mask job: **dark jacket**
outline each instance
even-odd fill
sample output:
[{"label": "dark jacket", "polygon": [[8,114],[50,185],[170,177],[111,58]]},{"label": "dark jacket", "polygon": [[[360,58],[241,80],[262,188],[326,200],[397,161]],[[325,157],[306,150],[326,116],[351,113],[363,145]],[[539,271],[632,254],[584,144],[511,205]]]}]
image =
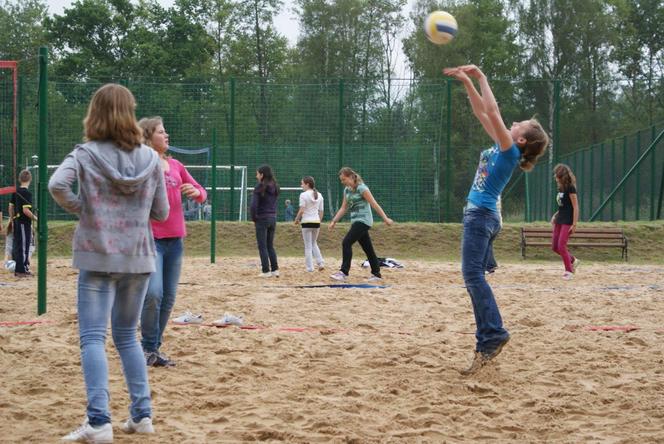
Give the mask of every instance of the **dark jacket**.
[{"label": "dark jacket", "polygon": [[250,208],[251,216],[251,220],[255,222],[256,220],[261,219],[276,218],[277,212],[277,206],[278,190],[274,183],[263,184],[259,183],[254,189]]}]

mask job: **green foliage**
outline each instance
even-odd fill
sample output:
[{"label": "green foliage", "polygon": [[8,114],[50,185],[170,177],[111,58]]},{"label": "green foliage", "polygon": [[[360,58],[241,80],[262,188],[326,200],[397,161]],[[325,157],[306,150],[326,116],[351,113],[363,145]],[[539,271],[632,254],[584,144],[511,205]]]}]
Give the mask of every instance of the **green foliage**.
[{"label": "green foliage", "polygon": [[46,44],[47,40],[42,24],[48,14],[45,2],[41,0],[28,0],[16,1],[2,0],[0,4],[0,60],[13,60],[22,61],[21,68],[21,73],[25,75],[34,75],[37,71],[37,64],[34,59],[39,46]]}]

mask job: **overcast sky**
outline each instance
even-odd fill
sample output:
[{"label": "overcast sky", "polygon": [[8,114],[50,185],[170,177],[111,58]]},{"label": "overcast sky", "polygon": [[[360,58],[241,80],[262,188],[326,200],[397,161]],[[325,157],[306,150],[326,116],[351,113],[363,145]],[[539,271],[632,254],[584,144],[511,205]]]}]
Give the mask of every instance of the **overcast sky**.
[{"label": "overcast sky", "polygon": [[[298,31],[298,24],[297,17],[291,11],[293,2],[290,0],[284,0],[282,12],[275,18],[275,25],[278,31],[287,38],[291,45],[295,45],[297,41]],[[56,14],[61,15],[64,11],[64,9],[70,7],[76,0],[46,0],[49,10],[50,15]],[[401,47],[399,44],[399,53],[397,59],[397,64],[396,73],[397,77],[409,77],[405,67],[405,57],[401,51]],[[158,3],[165,7],[173,6],[174,0],[158,0]],[[404,13],[407,17],[412,4],[416,0],[409,0],[405,9]]]}]

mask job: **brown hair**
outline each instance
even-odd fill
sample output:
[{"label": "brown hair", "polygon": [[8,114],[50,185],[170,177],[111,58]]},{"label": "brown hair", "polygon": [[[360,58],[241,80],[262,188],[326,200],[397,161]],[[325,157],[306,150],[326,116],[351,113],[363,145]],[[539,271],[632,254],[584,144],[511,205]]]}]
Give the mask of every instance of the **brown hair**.
[{"label": "brown hair", "polygon": [[554,168],[554,175],[558,180],[559,186],[558,184],[559,191],[564,191],[568,189],[572,186],[576,186],[576,179],[571,169],[568,165],[564,164],[557,164]]},{"label": "brown hair", "polygon": [[549,138],[539,121],[534,118],[529,120],[529,125],[522,136],[527,140],[524,144],[519,146],[522,154],[519,166],[524,171],[531,171],[539,158],[544,154],[549,144]]},{"label": "brown hair", "polygon": [[32,175],[30,171],[26,169],[23,169],[19,174],[18,178],[20,183],[24,183],[29,182],[32,180]]},{"label": "brown hair", "polygon": [[361,176],[352,169],[349,167],[342,167],[339,172],[338,174],[347,177],[352,177],[354,181],[354,190],[360,184],[364,182]]},{"label": "brown hair", "polygon": [[111,140],[121,148],[128,151],[140,146],[142,139],[142,132],[136,121],[135,112],[136,102],[132,93],[126,87],[116,84],[106,84],[98,89],[91,99],[86,116],[83,121],[85,140]]},{"label": "brown hair", "polygon": [[138,124],[142,131],[143,141],[147,146],[152,146],[151,141],[152,137],[156,131],[156,130],[159,125],[163,125],[163,119],[157,115],[153,117],[143,118],[138,121]]},{"label": "brown hair", "polygon": [[314,193],[314,200],[318,200],[318,192],[315,186],[315,182],[313,177],[311,176],[307,176],[303,177],[302,182],[309,186],[313,191]]}]

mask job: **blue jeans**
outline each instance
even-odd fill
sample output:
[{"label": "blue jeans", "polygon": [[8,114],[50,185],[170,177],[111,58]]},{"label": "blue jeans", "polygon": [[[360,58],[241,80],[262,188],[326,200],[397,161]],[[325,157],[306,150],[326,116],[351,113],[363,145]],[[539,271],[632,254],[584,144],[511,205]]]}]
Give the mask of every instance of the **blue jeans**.
[{"label": "blue jeans", "polygon": [[80,270],[78,282],[78,308],[81,360],[88,402],[87,415],[91,425],[99,426],[110,422],[108,379],[108,369],[105,346],[109,316],[111,320],[113,341],[120,357],[131,401],[130,415],[135,420],[151,416],[151,399],[145,358],[136,337],[136,328],[150,274],[109,273]]},{"label": "blue jeans", "polygon": [[166,239],[155,239],[156,251],[156,271],[150,275],[149,284],[141,316],[142,349],[147,352],[156,352],[160,348],[163,334],[169,320],[175,301],[181,270],[183,250],[183,238],[168,238]]},{"label": "blue jeans", "polygon": [[262,272],[265,273],[278,270],[277,256],[273,245],[276,228],[276,217],[264,219],[257,219],[255,222],[255,228],[257,243],[261,264]]},{"label": "blue jeans", "polygon": [[485,278],[485,271],[491,255],[493,242],[500,230],[500,219],[497,213],[488,209],[478,207],[465,210],[463,222],[462,257],[462,272],[466,288],[471,298],[476,322],[476,351],[487,354],[491,353],[505,340],[509,337],[509,333],[503,327],[502,319],[491,288]]}]

